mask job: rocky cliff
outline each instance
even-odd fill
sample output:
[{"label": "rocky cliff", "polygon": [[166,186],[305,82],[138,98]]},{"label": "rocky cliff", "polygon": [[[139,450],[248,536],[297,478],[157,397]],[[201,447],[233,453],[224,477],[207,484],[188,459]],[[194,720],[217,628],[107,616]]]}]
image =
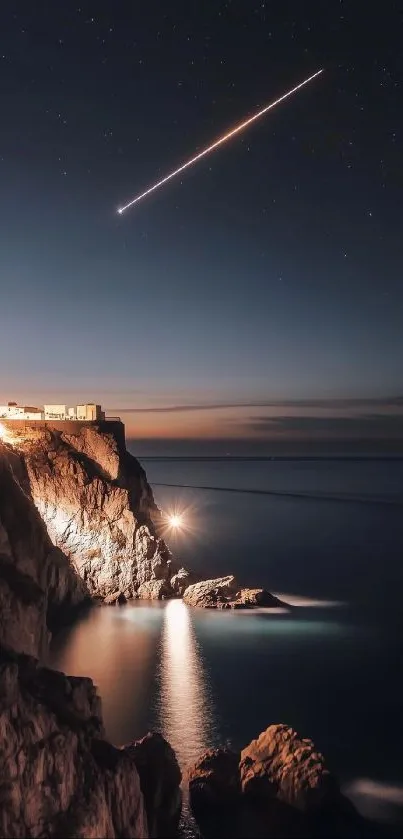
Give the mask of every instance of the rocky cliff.
[{"label": "rocky cliff", "polygon": [[104,738],[100,699],[91,680],[70,677],[40,666],[38,660],[46,651],[50,630],[64,609],[71,616],[71,608],[89,597],[87,586],[64,553],[52,544],[42,520],[29,494],[29,478],[24,462],[15,452],[2,449],[0,453],[0,836],[19,839],[23,837],[127,837],[145,839],[149,836],[173,835],[180,815],[180,771],[172,748],[158,735],[151,735],[122,749],[112,746]]},{"label": "rocky cliff", "polygon": [[100,700],[90,679],[68,677],[61,673],[40,667],[34,658],[13,653],[0,647],[0,725],[1,737],[0,760],[1,793],[0,800],[0,836],[12,839],[27,837],[76,837],[80,839],[127,837],[142,839],[174,834],[179,819],[181,802],[179,788],[181,776],[175,756],[167,743],[158,735],[149,735],[141,741],[122,748],[116,748],[104,739]]},{"label": "rocky cliff", "polygon": [[89,599],[89,593],[85,584],[61,550],[53,545],[42,520],[30,497],[26,494],[27,478],[23,463],[13,454],[0,445],[0,641],[18,651],[40,656],[46,647],[49,632],[64,615],[71,615],[72,608]]},{"label": "rocky cliff", "polygon": [[299,736],[294,730],[283,724],[270,726],[240,752],[236,753],[228,749],[212,749],[206,752],[189,771],[189,788],[191,805],[203,836],[210,839],[230,836],[239,839],[250,836],[254,839],[291,839],[337,839],[374,839],[383,835],[376,826],[362,819],[349,800],[342,795],[336,778],[330,773],[324,759],[311,740]]},{"label": "rocky cliff", "polygon": [[98,426],[81,426],[72,434],[71,423],[66,426],[69,430],[43,428],[33,425],[21,429],[8,423],[8,445],[2,445],[3,454],[26,493],[31,497],[46,527],[52,543],[68,559],[75,574],[80,577],[89,596],[109,603],[124,602],[133,598],[156,599],[183,596],[188,604],[206,608],[231,608],[278,607],[285,605],[262,589],[242,589],[233,576],[200,582],[199,576],[176,564],[161,535],[163,520],[141,465],[127,450],[124,441],[124,433],[116,434],[115,424]]},{"label": "rocky cliff", "polygon": [[91,597],[113,602],[117,600],[123,601],[135,597],[166,597],[180,595],[186,586],[195,579],[176,565],[164,541],[157,533],[161,515],[155,503],[144,471],[137,460],[127,451],[123,442],[112,433],[89,426],[82,427],[74,434],[56,430],[30,428],[11,432],[9,445],[3,446],[3,454],[31,497],[45,524],[51,540],[68,558],[72,567],[82,580]]}]

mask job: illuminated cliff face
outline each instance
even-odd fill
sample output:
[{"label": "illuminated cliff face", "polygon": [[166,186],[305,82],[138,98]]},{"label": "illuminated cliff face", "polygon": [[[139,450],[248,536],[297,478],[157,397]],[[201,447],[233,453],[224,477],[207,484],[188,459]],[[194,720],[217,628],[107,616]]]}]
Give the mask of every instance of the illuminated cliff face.
[{"label": "illuminated cliff face", "polygon": [[33,442],[38,439],[42,432],[39,431],[32,428],[27,429],[24,422],[22,428],[12,421],[8,422],[2,421],[4,422],[0,422],[0,441],[8,445],[11,445],[17,449],[24,448],[25,444]]},{"label": "illuminated cliff face", "polygon": [[53,544],[62,550],[69,559],[74,569],[84,581],[91,595],[108,601],[132,599],[142,587],[141,596],[155,598],[180,594],[179,588],[183,583],[183,577],[176,577],[178,570],[165,543],[155,531],[154,521],[161,518],[142,467],[125,449],[123,439],[109,431],[103,432],[97,426],[56,428],[10,427],[11,423],[3,422],[1,429],[2,440],[12,446],[26,473],[27,488],[45,524]]}]

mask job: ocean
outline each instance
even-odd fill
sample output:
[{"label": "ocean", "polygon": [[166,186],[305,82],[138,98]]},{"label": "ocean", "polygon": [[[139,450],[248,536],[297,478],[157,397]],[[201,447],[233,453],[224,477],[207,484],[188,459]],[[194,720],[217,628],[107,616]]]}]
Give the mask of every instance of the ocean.
[{"label": "ocean", "polygon": [[348,458],[141,458],[159,507],[182,515],[183,528],[167,535],[168,544],[180,562],[209,578],[234,573],[242,584],[266,587],[291,605],[285,612],[213,612],[191,609],[181,602],[135,603],[119,608],[92,609],[53,640],[50,664],[70,674],[91,676],[100,689],[108,738],[118,745],[142,736],[150,729],[161,730],[175,749],[183,771],[208,747],[223,743],[240,749],[271,723],[285,722],[313,741],[362,813],[397,823],[403,810],[403,787],[401,713],[402,706],[403,460]]}]

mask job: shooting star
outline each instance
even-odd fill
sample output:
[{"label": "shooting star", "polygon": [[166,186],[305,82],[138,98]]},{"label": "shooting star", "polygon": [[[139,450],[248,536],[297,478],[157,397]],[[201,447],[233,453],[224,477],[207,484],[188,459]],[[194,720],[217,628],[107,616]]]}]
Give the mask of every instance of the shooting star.
[{"label": "shooting star", "polygon": [[291,96],[303,87],[312,81],[323,72],[322,68],[306,79],[259,111],[254,115],[241,123],[218,139],[210,145],[172,172],[124,205],[117,210],[118,214],[122,214],[128,209],[146,197],[185,170],[226,142],[234,136],[241,132],[269,111]]}]

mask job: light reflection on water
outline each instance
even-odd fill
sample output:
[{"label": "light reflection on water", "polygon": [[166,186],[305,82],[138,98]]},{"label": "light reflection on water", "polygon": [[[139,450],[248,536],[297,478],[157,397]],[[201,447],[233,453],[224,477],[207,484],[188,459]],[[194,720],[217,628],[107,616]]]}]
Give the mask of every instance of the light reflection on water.
[{"label": "light reflection on water", "polygon": [[[354,619],[347,607],[310,598],[304,608],[274,615],[255,611],[229,613],[191,609],[181,601],[132,603],[124,607],[93,608],[74,625],[58,635],[52,645],[50,665],[69,674],[92,677],[102,698],[106,736],[118,746],[143,736],[149,730],[160,731],[173,746],[186,781],[187,770],[207,748],[229,742],[240,749],[270,723],[285,722],[316,742],[343,783],[365,775],[393,785],[401,776],[401,756],[394,738],[390,737],[389,718],[396,718],[399,709],[398,664],[393,635]],[[189,813],[186,782],[181,835],[191,837],[198,835]],[[376,747],[368,749],[367,728]],[[390,716],[378,714],[378,708],[388,707]]]},{"label": "light reflection on water", "polygon": [[163,734],[175,750],[182,771],[186,770],[215,740],[215,724],[212,698],[210,694],[189,608],[181,601],[169,601],[164,610],[164,618],[161,643],[160,688],[158,699],[160,727]]},{"label": "light reflection on water", "polygon": [[118,746],[143,736],[149,729],[160,731],[174,749],[183,775],[183,805],[179,834],[184,839],[192,839],[199,834],[190,810],[186,779],[188,770],[207,748],[219,743],[217,719],[208,677],[194,629],[194,612],[181,601],[162,603],[140,603],[121,608],[116,607],[92,609],[71,627],[53,641],[50,664],[72,675],[84,675],[93,678],[101,695],[107,736]]},{"label": "light reflection on water", "polygon": [[183,798],[181,822],[179,828],[179,835],[185,839],[192,839],[199,834],[196,823],[190,810],[187,780],[187,771],[207,748],[215,744],[217,736],[214,705],[194,629],[191,610],[182,601],[174,600],[165,605],[160,651],[159,691],[156,698],[158,709],[159,724],[161,732],[174,749],[183,774],[182,792]]},{"label": "light reflection on water", "polygon": [[149,730],[159,730],[174,748],[183,774],[206,749],[217,742],[218,730],[214,705],[208,678],[195,632],[192,611],[181,601],[170,601],[166,603],[135,603],[122,608],[110,607],[89,609],[76,623],[59,634],[53,641],[49,661],[50,666],[60,669],[70,675],[91,677],[94,681],[102,698],[103,713],[107,737],[116,744],[120,745],[143,736]]}]

